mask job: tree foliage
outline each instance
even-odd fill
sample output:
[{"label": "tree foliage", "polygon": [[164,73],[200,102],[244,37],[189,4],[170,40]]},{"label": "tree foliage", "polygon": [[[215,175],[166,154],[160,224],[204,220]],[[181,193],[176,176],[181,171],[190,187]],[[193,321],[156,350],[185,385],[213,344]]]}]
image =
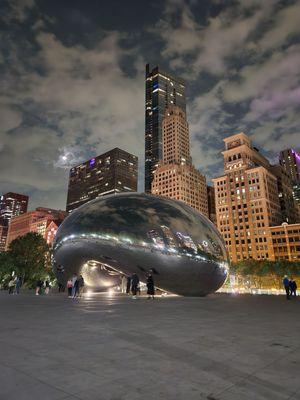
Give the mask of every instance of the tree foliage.
[{"label": "tree foliage", "polygon": [[7,275],[11,276],[14,270],[16,275],[22,277],[23,283],[27,284],[27,286],[31,286],[37,279],[43,279],[51,272],[51,268],[49,246],[40,234],[34,232],[30,232],[27,234],[17,238],[10,243],[8,251],[0,254],[0,275],[4,280]]},{"label": "tree foliage", "polygon": [[280,288],[282,285],[282,279],[284,275],[295,278],[300,277],[300,262],[291,262],[287,260],[270,261],[266,260],[258,260],[248,259],[236,263],[232,263],[230,269],[230,273],[234,275],[239,276],[248,280],[254,285],[252,286],[260,287],[264,286],[264,284],[268,283],[272,286]]}]

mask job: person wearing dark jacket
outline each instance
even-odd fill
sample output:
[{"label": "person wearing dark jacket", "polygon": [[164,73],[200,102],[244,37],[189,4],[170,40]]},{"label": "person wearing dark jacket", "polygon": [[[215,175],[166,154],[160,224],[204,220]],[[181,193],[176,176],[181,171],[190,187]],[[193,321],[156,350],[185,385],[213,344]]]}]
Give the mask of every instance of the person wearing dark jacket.
[{"label": "person wearing dark jacket", "polygon": [[286,293],[286,298],[287,300],[290,299],[290,282],[287,276],[288,275],[285,275],[283,281],[283,285],[285,289]]},{"label": "person wearing dark jacket", "polygon": [[146,281],[147,286],[147,289],[148,299],[154,299],[155,292],[154,281],[153,277],[151,272],[150,271],[147,277],[147,283]]},{"label": "person wearing dark jacket", "polygon": [[20,289],[22,285],[22,278],[18,276],[16,280],[16,282],[15,293],[18,294],[20,293]]},{"label": "person wearing dark jacket", "polygon": [[129,294],[130,294],[131,282],[131,277],[127,277],[127,278],[126,293]]},{"label": "person wearing dark jacket", "polygon": [[80,275],[78,281],[78,297],[82,297],[84,290],[84,283],[85,285],[84,279],[82,275]]},{"label": "person wearing dark jacket", "polygon": [[35,294],[37,295],[41,295],[42,294],[43,282],[44,281],[38,280],[36,284],[36,290]]},{"label": "person wearing dark jacket", "polygon": [[135,273],[134,273],[131,278],[131,286],[132,296],[133,294],[132,298],[134,299],[138,298],[136,297],[137,293],[139,284],[139,278],[137,274]]},{"label": "person wearing dark jacket", "polygon": [[292,296],[294,295],[296,298],[296,294],[297,286],[296,281],[292,278],[289,283],[290,293],[291,297]]},{"label": "person wearing dark jacket", "polygon": [[80,280],[79,279],[81,278],[77,278],[75,282],[74,281],[73,292],[73,299],[77,297],[78,297],[79,293],[80,284]]}]

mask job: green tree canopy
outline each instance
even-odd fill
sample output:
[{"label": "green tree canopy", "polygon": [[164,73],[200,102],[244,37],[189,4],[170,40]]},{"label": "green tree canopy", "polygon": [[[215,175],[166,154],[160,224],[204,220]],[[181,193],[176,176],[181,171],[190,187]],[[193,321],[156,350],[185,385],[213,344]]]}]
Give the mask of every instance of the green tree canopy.
[{"label": "green tree canopy", "polygon": [[30,232],[27,234],[17,238],[10,243],[8,251],[8,256],[14,265],[14,269],[17,275],[21,276],[24,282],[32,281],[37,279],[44,278],[46,274],[50,272],[50,262],[49,247],[46,241],[40,234],[34,232]]}]

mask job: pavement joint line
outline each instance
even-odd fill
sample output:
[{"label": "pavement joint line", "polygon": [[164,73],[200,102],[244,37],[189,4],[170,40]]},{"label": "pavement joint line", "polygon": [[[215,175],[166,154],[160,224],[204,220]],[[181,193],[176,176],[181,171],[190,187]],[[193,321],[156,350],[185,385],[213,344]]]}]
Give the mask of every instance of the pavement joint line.
[{"label": "pavement joint line", "polygon": [[294,392],[293,392],[290,397],[287,398],[287,400],[292,400],[294,397],[295,396],[298,394],[300,394],[300,391],[298,390]]},{"label": "pavement joint line", "polygon": [[44,381],[43,380],[31,375],[31,374],[25,372],[16,367],[9,365],[6,364],[2,362],[1,365],[2,365],[7,368],[14,370],[19,373],[23,374],[23,375],[28,377],[51,388],[61,392],[65,394],[66,396],[64,397],[71,396],[72,396],[72,393],[70,393],[62,389],[48,383]]},{"label": "pavement joint line", "polygon": [[[258,373],[264,370],[273,364],[282,359],[282,355],[271,362],[265,365],[253,372],[248,374],[247,376],[238,381],[227,388],[223,389],[219,392],[215,394],[214,395],[214,396],[218,396],[223,394],[232,388],[236,386],[239,386],[242,382],[246,382],[250,378],[254,376]],[[294,353],[294,351],[300,349],[300,346],[299,346],[292,349],[286,354]],[[287,400],[292,399],[292,398],[298,391],[294,392],[288,396],[293,396],[286,399]]]}]

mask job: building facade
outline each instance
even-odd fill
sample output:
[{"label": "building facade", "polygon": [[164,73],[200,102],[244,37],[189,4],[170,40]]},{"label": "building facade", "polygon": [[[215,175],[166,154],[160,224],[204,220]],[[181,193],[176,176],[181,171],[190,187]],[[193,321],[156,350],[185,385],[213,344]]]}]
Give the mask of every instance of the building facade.
[{"label": "building facade", "polygon": [[27,212],[29,196],[17,193],[9,192],[0,197],[0,251],[5,251],[7,239],[8,230],[10,222],[13,217],[21,215]]},{"label": "building facade", "polygon": [[44,237],[48,244],[51,244],[54,239],[57,230],[59,226],[67,215],[66,211],[59,210],[55,210],[43,207],[39,207],[34,210],[12,218],[9,226],[6,246],[6,250],[8,249],[11,242],[18,237],[23,236],[30,232],[34,232],[38,233]]},{"label": "building facade", "polygon": [[282,166],[290,178],[292,184],[293,194],[295,200],[300,207],[300,153],[292,149],[287,149],[280,152],[279,157],[279,162]]},{"label": "building facade", "polygon": [[274,176],[276,176],[277,180],[278,195],[281,211],[281,218],[282,222],[285,222],[291,224],[295,223],[300,222],[300,208],[296,201],[294,197],[293,189],[293,185],[290,177],[282,166],[283,165],[276,165],[271,167],[271,171]]},{"label": "building facade", "polygon": [[150,193],[154,172],[157,167],[159,162],[161,162],[163,157],[162,124],[166,108],[173,105],[178,105],[185,113],[186,109],[185,84],[182,79],[171,75],[156,67],[151,70],[149,64],[146,65],[145,88],[145,174],[145,192]]},{"label": "building facade", "polygon": [[154,172],[151,190],[153,194],[182,201],[199,211],[208,217],[208,206],[206,180],[204,176],[193,166],[190,154],[189,135],[189,129],[185,114],[180,107],[173,105],[165,109],[165,114],[162,125],[163,139],[162,137],[163,147],[163,158]]},{"label": "building facade", "polygon": [[66,210],[70,212],[89,201],[103,195],[118,193],[123,192],[137,191],[138,157],[118,148],[116,148],[89,160],[77,166],[73,167],[70,171]]},{"label": "building facade", "polygon": [[287,260],[293,262],[300,262],[300,224],[291,224],[283,223],[282,225],[278,226],[269,227],[269,233],[272,244],[270,256],[270,260],[274,261],[279,260]]},{"label": "building facade", "polygon": [[209,219],[216,225],[217,225],[216,210],[215,194],[214,187],[212,186],[207,186],[207,191],[208,209]]},{"label": "building facade", "polygon": [[227,246],[231,260],[235,262],[245,259],[269,259],[272,242],[269,235],[268,227],[281,224],[281,211],[278,194],[277,179],[270,171],[270,165],[267,159],[261,155],[244,133],[240,133],[224,139],[225,144],[224,159],[224,176],[213,179],[215,191],[217,222],[217,226],[223,237]]}]

